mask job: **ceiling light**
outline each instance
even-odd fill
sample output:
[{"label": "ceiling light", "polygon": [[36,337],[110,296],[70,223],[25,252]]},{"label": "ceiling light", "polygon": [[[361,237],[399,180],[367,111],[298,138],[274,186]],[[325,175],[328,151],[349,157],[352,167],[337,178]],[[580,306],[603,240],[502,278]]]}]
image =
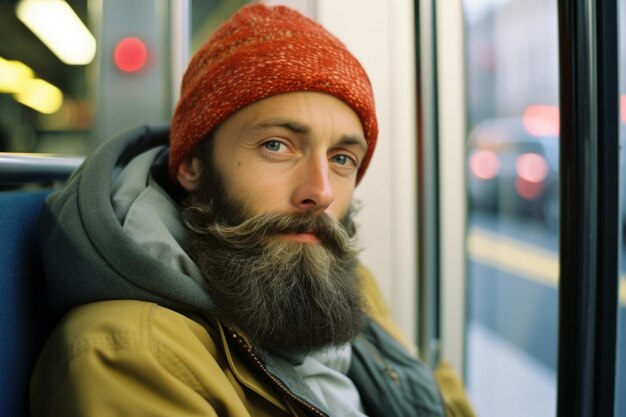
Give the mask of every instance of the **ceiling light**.
[{"label": "ceiling light", "polygon": [[56,112],[61,106],[63,102],[63,94],[58,88],[43,80],[39,79],[30,79],[25,81],[20,91],[15,94],[14,97],[17,101],[42,113],[50,114]]},{"label": "ceiling light", "polygon": [[30,30],[34,32],[45,45],[63,62],[70,65],[85,65],[91,62],[95,56],[96,46],[96,40],[80,19],[66,2],[61,0],[23,0],[16,6],[16,13],[18,17]]},{"label": "ceiling light", "polygon": [[19,61],[0,59],[0,93],[16,93],[20,90],[25,81],[33,77],[33,70]]}]

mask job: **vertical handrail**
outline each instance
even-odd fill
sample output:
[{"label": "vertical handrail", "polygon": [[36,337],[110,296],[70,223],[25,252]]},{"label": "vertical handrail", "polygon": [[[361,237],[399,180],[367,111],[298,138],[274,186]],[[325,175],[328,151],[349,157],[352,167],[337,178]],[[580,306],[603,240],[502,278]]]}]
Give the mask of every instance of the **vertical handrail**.
[{"label": "vertical handrail", "polygon": [[559,315],[558,417],[609,417],[614,416],[616,332],[618,297],[618,123],[617,0],[579,1],[559,0],[560,84],[561,127],[560,149],[561,213]]},{"label": "vertical handrail", "polygon": [[437,66],[436,37],[436,2],[432,0],[415,1],[416,43],[416,66],[419,70],[417,76],[417,122],[418,126],[417,151],[417,159],[418,237],[418,315],[419,319],[417,325],[418,344],[422,358],[434,367],[439,362],[441,333],[440,324],[440,305],[441,301],[440,284],[440,252],[439,161],[438,138]]}]

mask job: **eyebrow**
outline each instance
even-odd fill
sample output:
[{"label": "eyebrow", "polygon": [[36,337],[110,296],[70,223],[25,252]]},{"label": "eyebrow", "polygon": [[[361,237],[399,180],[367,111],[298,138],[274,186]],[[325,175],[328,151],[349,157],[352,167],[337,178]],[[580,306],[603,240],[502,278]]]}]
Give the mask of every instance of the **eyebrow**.
[{"label": "eyebrow", "polygon": [[[294,120],[282,118],[271,118],[273,119],[264,120],[252,126],[252,130],[257,130],[271,128],[283,128],[301,136],[310,136],[312,130],[310,126]],[[348,134],[346,135],[342,135],[339,144],[346,145],[356,145],[360,147],[366,152],[368,145],[365,139],[359,135],[352,135]]]}]

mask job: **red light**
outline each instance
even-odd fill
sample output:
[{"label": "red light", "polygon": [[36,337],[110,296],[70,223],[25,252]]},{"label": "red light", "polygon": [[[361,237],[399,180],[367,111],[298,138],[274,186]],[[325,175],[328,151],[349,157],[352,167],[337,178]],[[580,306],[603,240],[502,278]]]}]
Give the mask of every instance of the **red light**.
[{"label": "red light", "polygon": [[120,40],[115,47],[114,52],[114,62],[119,69],[125,72],[135,72],[141,69],[145,64],[147,60],[147,49],[144,43],[140,39],[132,37],[128,37]]},{"label": "red light", "polygon": [[516,171],[519,177],[528,182],[533,183],[540,183],[544,181],[548,175],[549,169],[548,165],[543,156],[535,153],[526,153],[519,156],[516,161]]},{"label": "red light", "polygon": [[500,167],[499,157],[493,151],[477,151],[470,157],[469,165],[471,172],[477,177],[484,180],[488,180],[494,178],[498,174]]},{"label": "red light", "polygon": [[558,136],[560,128],[560,119],[559,108],[555,106],[534,104],[527,107],[523,115],[523,124],[529,133],[535,136]]},{"label": "red light", "polygon": [[516,190],[521,197],[527,200],[534,200],[540,196],[544,188],[544,183],[539,183],[529,182],[519,177],[516,179],[515,186]]}]

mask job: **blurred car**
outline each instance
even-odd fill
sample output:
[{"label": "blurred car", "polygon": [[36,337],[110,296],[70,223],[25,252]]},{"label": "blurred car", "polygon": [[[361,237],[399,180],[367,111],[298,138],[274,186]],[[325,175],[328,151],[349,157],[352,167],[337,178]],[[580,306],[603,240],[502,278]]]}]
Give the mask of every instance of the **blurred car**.
[{"label": "blurred car", "polygon": [[[476,125],[470,133],[467,146],[468,188],[468,196],[470,207],[476,210],[489,210],[494,212],[535,217],[542,220],[552,230],[558,230],[559,216],[559,160],[558,109],[547,106],[531,106],[522,117],[501,118],[485,120]],[[624,239],[626,243],[626,120],[620,125],[620,166],[619,171],[620,217]]]},{"label": "blurred car", "polygon": [[535,217],[543,220],[549,228],[556,230],[558,226],[559,199],[558,180],[559,144],[557,119],[557,127],[547,125],[541,126],[529,124],[529,119],[524,117],[511,117],[485,120],[476,125],[470,133],[467,144],[468,196],[470,207],[476,210],[487,210],[502,213]]}]

